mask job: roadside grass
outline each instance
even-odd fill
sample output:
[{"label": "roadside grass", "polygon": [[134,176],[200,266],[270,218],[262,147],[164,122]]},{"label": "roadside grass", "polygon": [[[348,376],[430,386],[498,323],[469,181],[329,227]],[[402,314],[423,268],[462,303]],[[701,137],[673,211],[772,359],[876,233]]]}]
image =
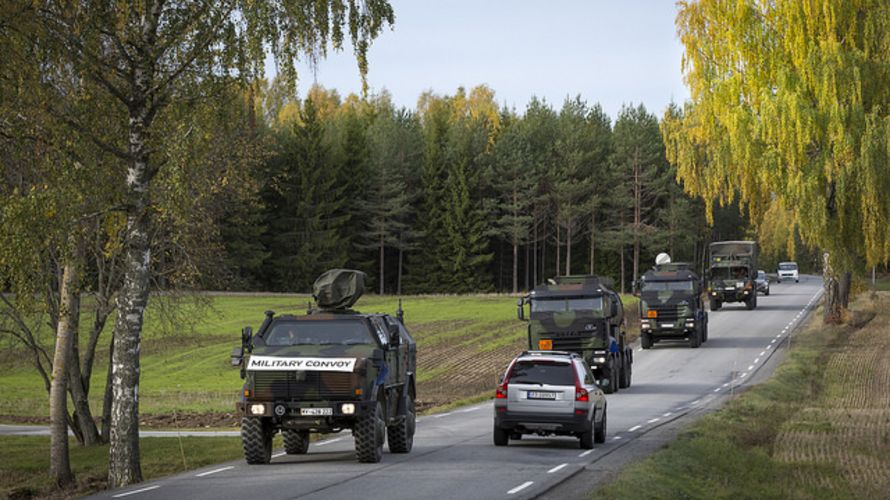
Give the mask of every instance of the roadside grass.
[{"label": "roadside grass", "polygon": [[[256,332],[267,309],[282,313],[303,314],[307,307],[308,296],[273,294],[209,294],[193,299],[153,297],[146,313],[141,356],[140,413],[149,424],[158,415],[185,417],[183,427],[201,426],[192,416],[206,414],[232,414],[242,382],[236,369],[229,366],[229,352],[239,344],[241,327],[252,326]],[[498,374],[518,351],[526,347],[526,324],[516,318],[516,297],[509,295],[433,295],[427,296],[404,296],[402,300],[406,323],[418,344],[418,381],[422,383],[418,398],[424,409],[483,394],[494,387]],[[47,395],[41,379],[26,358],[13,348],[0,348],[4,367],[0,380],[0,415],[41,420],[48,415]],[[109,351],[104,346],[98,353],[91,383],[91,405],[96,416],[100,414]],[[396,312],[398,297],[367,295],[354,307],[365,312]],[[623,296],[628,318],[634,315],[636,297]],[[84,310],[81,323],[84,335],[91,322],[90,311]],[[236,419],[229,418],[229,425],[236,425]],[[169,417],[164,423],[173,423]]]},{"label": "roadside grass", "polygon": [[[70,455],[72,471],[75,475],[76,484],[69,489],[59,490],[52,486],[49,474],[49,456],[50,440],[48,436],[0,436],[0,498],[70,498],[93,493],[107,488],[108,446],[79,447],[72,438],[70,445]],[[143,477],[145,481],[241,457],[242,453],[240,438],[228,437],[182,437],[181,442],[176,438],[152,438],[140,439],[141,459]]]},{"label": "roadside grass", "polygon": [[883,293],[872,299],[864,292],[853,304],[854,312],[846,325],[823,326],[820,312],[813,313],[814,320],[793,338],[791,352],[771,379],[750,389],[731,400],[719,410],[703,417],[668,446],[622,471],[614,481],[590,493],[592,498],[885,498],[890,488],[890,338],[890,294]]}]

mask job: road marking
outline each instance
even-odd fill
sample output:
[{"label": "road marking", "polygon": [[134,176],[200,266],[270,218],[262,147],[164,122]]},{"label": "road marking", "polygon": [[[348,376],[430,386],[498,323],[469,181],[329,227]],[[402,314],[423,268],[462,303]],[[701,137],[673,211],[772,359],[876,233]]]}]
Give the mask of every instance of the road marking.
[{"label": "road marking", "polygon": [[641,428],[643,426],[639,425],[635,425],[637,426],[634,426],[627,430],[630,432],[633,432]]},{"label": "road marking", "polygon": [[115,495],[113,495],[113,498],[119,498],[124,497],[135,494],[153,490],[159,488],[160,484],[147,487]]},{"label": "road marking", "polygon": [[209,471],[201,473],[195,475],[195,477],[202,477],[232,469],[235,467],[233,466],[228,466],[224,467]]},{"label": "road marking", "polygon": [[728,382],[726,383],[725,383],[721,386],[725,388],[726,387],[730,385]]},{"label": "road marking", "polygon": [[663,414],[663,417],[669,417],[673,414],[671,412],[667,412]]},{"label": "road marking", "polygon": [[528,481],[508,491],[507,494],[511,495],[523,490],[535,483],[532,481]]},{"label": "road marking", "polygon": [[768,350],[773,346],[770,345],[768,345],[763,349]]},{"label": "road marking", "polygon": [[323,446],[336,442],[340,441],[344,439],[343,437],[338,437],[340,438],[336,438],[316,443],[316,446]]},{"label": "road marking", "polygon": [[585,457],[595,451],[594,449],[590,449],[592,450],[588,450],[580,454],[579,453],[579,457]]},{"label": "road marking", "polygon": [[616,436],[612,438],[614,442],[615,441],[620,440],[623,438],[620,436]]},{"label": "road marking", "polygon": [[556,466],[546,472],[549,474],[554,473],[562,469],[568,465],[567,463],[563,463],[563,464]]},{"label": "road marking", "polygon": [[448,416],[449,416],[453,413],[449,412],[447,413],[433,415],[434,418],[442,418]]},{"label": "road marking", "polygon": [[696,400],[689,404],[691,405],[695,405],[699,403],[700,402],[700,398],[699,400]]},{"label": "road marking", "polygon": [[743,378],[747,376],[748,374],[748,372],[744,372],[740,374],[738,378]]},{"label": "road marking", "polygon": [[715,391],[712,392],[716,392],[715,393],[720,391],[722,388],[719,387],[713,390]]},{"label": "road marking", "polygon": [[755,359],[753,363],[755,364],[759,363],[760,359],[759,357]]},{"label": "road marking", "polygon": [[476,411],[482,408],[480,407],[472,407],[474,408],[463,409],[465,410],[460,410],[460,413],[468,413]]},{"label": "road marking", "polygon": [[779,334],[774,337],[777,338],[777,339],[781,337],[781,334]]},{"label": "road marking", "polygon": [[771,344],[775,343],[776,341],[776,339],[772,339],[774,340],[771,340]]},{"label": "road marking", "polygon": [[748,370],[748,371],[752,371],[753,370],[755,366],[753,365],[749,365]]},{"label": "road marking", "polygon": [[649,420],[648,419],[647,423],[650,424],[654,423],[660,420],[660,418],[654,418]]},{"label": "road marking", "polygon": [[764,351],[763,351],[758,355],[760,356],[764,356],[766,353],[765,349]]},{"label": "road marking", "polygon": [[286,455],[286,452],[279,452],[281,453],[273,454],[271,457],[273,458],[277,458]]}]

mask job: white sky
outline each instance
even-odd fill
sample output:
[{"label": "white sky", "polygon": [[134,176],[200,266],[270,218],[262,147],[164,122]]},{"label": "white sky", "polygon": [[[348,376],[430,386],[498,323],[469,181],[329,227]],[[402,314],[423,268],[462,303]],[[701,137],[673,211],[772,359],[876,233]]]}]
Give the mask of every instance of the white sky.
[{"label": "white sky", "polygon": [[[387,88],[397,105],[414,109],[420,92],[431,89],[437,94],[453,94],[459,85],[468,88],[485,83],[494,90],[497,101],[522,112],[531,96],[536,95],[559,107],[567,96],[579,94],[590,104],[598,102],[614,120],[623,103],[642,104],[659,117],[671,100],[681,104],[689,95],[682,81],[680,65],[683,50],[677,36],[674,23],[676,8],[673,0],[591,0],[587,1],[465,0],[391,0],[396,16],[395,28],[383,32],[370,47],[368,79],[372,92]],[[328,59],[319,63],[315,81],[329,89],[337,89],[342,96],[360,91],[360,79],[350,46],[342,52],[329,54]],[[299,86],[302,93],[313,83],[312,71],[301,65]]]}]

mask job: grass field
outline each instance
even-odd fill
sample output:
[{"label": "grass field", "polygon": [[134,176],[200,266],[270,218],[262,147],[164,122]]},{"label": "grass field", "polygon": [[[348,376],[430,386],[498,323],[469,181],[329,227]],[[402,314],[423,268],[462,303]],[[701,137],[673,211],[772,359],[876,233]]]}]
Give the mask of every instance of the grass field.
[{"label": "grass field", "polygon": [[[266,295],[224,295],[207,296],[199,303],[185,301],[171,305],[154,296],[147,312],[141,353],[140,412],[149,424],[172,424],[173,414],[184,426],[234,424],[234,418],[218,418],[232,413],[242,383],[237,370],[229,366],[229,352],[239,344],[241,327],[251,325],[256,331],[268,308],[280,313],[303,313],[306,308],[306,296]],[[493,390],[499,374],[514,355],[527,346],[525,324],[516,318],[516,297],[504,295],[475,295],[471,296],[408,296],[402,298],[406,324],[418,343],[418,403],[427,408],[478,396]],[[41,380],[27,359],[11,348],[0,352],[0,360],[5,367],[0,377],[0,417],[45,417],[48,413],[47,396]],[[99,353],[91,390],[94,413],[100,414],[108,349]],[[365,296],[355,308],[369,312],[395,312],[397,298],[385,296]],[[174,328],[162,316],[172,310],[184,321],[173,322],[182,326]],[[631,316],[636,298],[627,296],[624,303]],[[195,415],[213,415],[217,418],[196,419]],[[82,324],[90,324],[85,315]]]},{"label": "grass field", "polygon": [[890,293],[862,293],[853,306],[854,313],[846,326],[823,327],[818,319],[795,337],[792,352],[770,380],[747,391],[716,412],[703,418],[667,447],[623,471],[616,480],[591,494],[592,498],[887,498],[890,487]]}]

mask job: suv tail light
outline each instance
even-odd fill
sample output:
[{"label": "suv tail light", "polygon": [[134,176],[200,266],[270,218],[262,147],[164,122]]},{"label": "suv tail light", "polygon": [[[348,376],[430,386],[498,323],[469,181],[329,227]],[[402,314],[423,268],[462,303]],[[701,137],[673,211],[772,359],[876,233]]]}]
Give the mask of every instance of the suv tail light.
[{"label": "suv tail light", "polygon": [[577,368],[573,363],[573,372],[575,380],[575,401],[582,402],[589,402],[589,392],[584,388],[581,385],[578,374]]},{"label": "suv tail light", "polygon": [[503,380],[499,385],[496,390],[496,399],[507,399],[508,395],[508,383],[512,373],[515,360],[510,365],[507,370]]}]

